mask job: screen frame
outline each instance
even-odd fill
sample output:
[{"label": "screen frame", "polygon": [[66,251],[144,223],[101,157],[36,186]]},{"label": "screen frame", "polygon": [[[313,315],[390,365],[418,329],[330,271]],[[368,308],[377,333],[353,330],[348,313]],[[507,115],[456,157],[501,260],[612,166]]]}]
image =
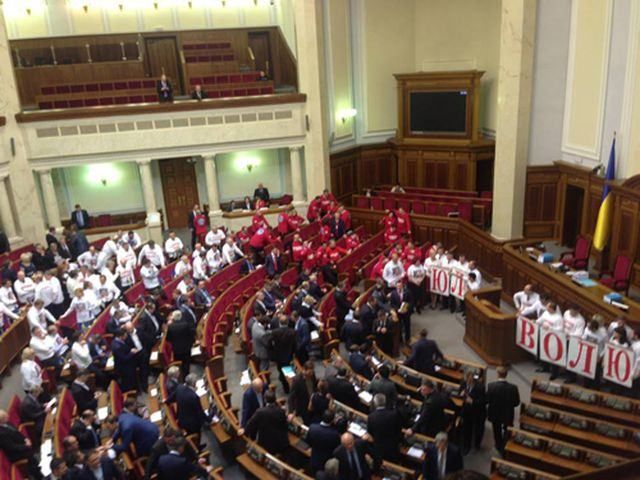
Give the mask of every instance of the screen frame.
[{"label": "screen frame", "polygon": [[[471,106],[469,89],[465,88],[446,88],[437,89],[415,88],[407,91],[408,110],[407,129],[410,136],[417,137],[440,137],[467,138],[470,127],[471,119],[469,113]],[[463,131],[413,131],[411,128],[411,115],[412,111],[411,98],[414,93],[460,93],[465,91],[465,126]]]}]

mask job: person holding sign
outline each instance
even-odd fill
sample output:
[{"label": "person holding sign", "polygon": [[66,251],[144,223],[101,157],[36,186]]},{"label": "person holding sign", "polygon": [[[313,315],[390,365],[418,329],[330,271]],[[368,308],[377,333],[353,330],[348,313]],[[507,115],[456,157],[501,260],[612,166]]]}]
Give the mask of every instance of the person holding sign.
[{"label": "person holding sign", "polygon": [[400,262],[398,254],[395,251],[391,256],[391,258],[386,264],[383,271],[383,278],[387,284],[387,288],[391,289],[395,288],[398,283],[402,281],[405,275],[405,272],[401,262]]},{"label": "person holding sign", "polygon": [[607,338],[607,333],[600,323],[603,319],[601,315],[595,314],[588,324],[582,336],[582,339],[594,343],[598,345],[598,355],[599,363],[596,372],[595,380],[587,379],[585,385],[589,388],[595,388],[599,385],[602,372],[602,368],[600,361],[604,354],[604,348]]},{"label": "person holding sign", "polygon": [[[554,302],[549,302],[544,313],[536,320],[536,324],[540,326],[544,330],[552,330],[556,332],[562,333],[564,328],[564,321],[562,316]],[[551,373],[550,380],[554,380],[558,377],[559,368],[557,365],[550,365]],[[543,366],[535,371],[539,372],[548,372],[550,368],[546,365]]]},{"label": "person holding sign", "polygon": [[[426,284],[429,285],[431,284],[431,278],[433,273],[433,269],[439,265],[439,261],[437,255],[437,250],[431,248],[427,257],[424,262],[424,266],[426,275]],[[436,308],[437,297],[435,293],[431,291],[430,294],[430,298],[431,302],[430,307],[432,310]]]},{"label": "person holding sign", "polygon": [[513,301],[516,308],[520,314],[526,309],[532,307],[538,303],[541,297],[533,289],[533,287],[530,283],[524,286],[523,290],[518,292],[513,295]]}]

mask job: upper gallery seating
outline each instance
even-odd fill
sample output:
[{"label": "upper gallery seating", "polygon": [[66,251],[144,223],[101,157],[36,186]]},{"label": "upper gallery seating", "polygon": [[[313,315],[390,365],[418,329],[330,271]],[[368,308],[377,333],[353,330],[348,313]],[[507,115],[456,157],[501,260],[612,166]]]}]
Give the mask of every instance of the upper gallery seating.
[{"label": "upper gallery seating", "polygon": [[183,44],[183,50],[186,63],[219,62],[229,62],[235,60],[231,42],[223,41],[224,42],[210,43],[197,43]]}]

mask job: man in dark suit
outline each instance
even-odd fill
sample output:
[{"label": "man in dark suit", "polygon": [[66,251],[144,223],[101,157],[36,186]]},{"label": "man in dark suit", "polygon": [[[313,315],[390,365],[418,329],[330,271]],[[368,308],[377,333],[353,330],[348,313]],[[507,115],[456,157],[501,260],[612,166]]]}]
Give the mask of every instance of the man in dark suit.
[{"label": "man in dark suit", "polygon": [[68,242],[70,251],[73,259],[75,259],[80,255],[85,252],[89,250],[90,245],[88,240],[84,232],[80,231],[74,223],[71,227],[71,231]]},{"label": "man in dark suit", "polygon": [[343,325],[340,333],[340,337],[343,342],[349,347],[352,345],[362,345],[365,341],[364,330],[359,320],[354,317],[346,320]]},{"label": "man in dark suit", "polygon": [[365,345],[359,346],[354,344],[350,346],[349,364],[352,369],[356,374],[364,376],[367,380],[371,380],[373,377],[373,372],[366,357],[367,349]]},{"label": "man in dark suit", "polygon": [[339,328],[343,325],[345,318],[351,309],[352,305],[347,297],[346,286],[344,281],[339,282],[334,292],[334,298],[336,306],[336,317],[338,328]]},{"label": "man in dark suit", "polygon": [[413,312],[413,299],[407,286],[403,282],[398,282],[390,294],[389,302],[392,309],[396,310],[399,318],[405,343],[409,344],[411,336],[411,316]]},{"label": "man in dark suit", "polygon": [[184,378],[189,374],[191,353],[191,349],[194,341],[196,328],[194,324],[190,321],[185,320],[180,311],[173,311],[171,318],[168,322],[167,334],[166,339],[171,343],[175,359],[181,361],[181,372]]},{"label": "man in dark suit", "polygon": [[367,391],[373,395],[380,393],[384,394],[387,401],[388,408],[395,408],[397,397],[397,389],[395,383],[389,379],[390,374],[390,370],[388,366],[383,364],[379,368],[377,373],[367,387]]},{"label": "man in dark suit", "polygon": [[70,480],[78,473],[74,472],[70,472],[66,463],[63,458],[57,457],[53,457],[50,463],[50,469],[51,473],[45,477],[45,480]]},{"label": "man in dark suit", "polygon": [[310,425],[306,437],[306,442],[311,448],[311,455],[310,462],[312,471],[314,474],[319,471],[324,469],[326,461],[332,458],[334,450],[340,446],[340,435],[336,428],[333,426],[334,414],[331,410],[326,410],[322,415],[322,419],[320,423],[314,423]]},{"label": "man in dark suit", "polygon": [[434,368],[434,364],[437,359],[442,359],[443,355],[435,341],[427,338],[428,333],[426,329],[420,331],[420,338],[412,347],[412,351],[410,357],[405,361],[405,365],[428,375],[432,375],[435,373]]},{"label": "man in dark suit", "polygon": [[[134,444],[139,457],[146,456],[149,454],[154,444],[159,437],[159,428],[153,423],[136,415],[136,400],[130,397],[125,400],[123,409],[118,419],[118,430],[113,439],[114,443],[113,449],[118,454],[126,451],[130,443]],[[118,439],[122,439],[120,443],[115,443]]]},{"label": "man in dark suit", "polygon": [[45,238],[47,245],[48,246],[49,246],[53,243],[59,244],[59,241],[56,234],[56,228],[52,226],[50,227],[49,227],[46,235]]},{"label": "man in dark suit", "polygon": [[195,100],[201,101],[204,99],[208,98],[208,94],[203,90],[200,84],[196,84],[194,88],[194,90],[191,95],[191,98]]},{"label": "man in dark suit", "polygon": [[6,411],[0,409],[0,450],[4,452],[9,461],[13,463],[22,460],[27,460],[27,465],[30,476],[39,480],[43,478],[37,461],[34,455],[34,450],[30,440],[24,436],[12,425],[8,422],[9,418]]},{"label": "man in dark suit", "polygon": [[423,381],[420,391],[424,398],[421,408],[419,418],[414,424],[412,428],[413,432],[424,434],[433,438],[438,432],[446,430],[447,420],[445,409],[451,406],[451,401],[435,390],[435,384],[429,379]]},{"label": "man in dark suit", "polygon": [[162,327],[164,323],[164,319],[156,310],[156,305],[154,301],[150,301],[145,303],[145,307],[139,317],[136,330],[146,352],[149,356],[153,348],[160,339],[162,335]]},{"label": "man in dark suit", "polygon": [[472,445],[477,449],[480,449],[484,433],[486,417],[486,392],[485,387],[481,380],[476,378],[472,372],[465,373],[465,379],[460,388],[464,401],[461,411],[463,427],[463,440],[462,447],[464,456],[470,452]]},{"label": "man in dark suit", "polygon": [[514,410],[520,403],[520,398],[518,389],[516,385],[509,383],[506,379],[508,370],[504,367],[497,367],[498,380],[488,385],[486,399],[488,407],[487,417],[492,424],[496,449],[502,454],[504,454],[505,439],[508,427],[513,426],[514,416]]},{"label": "man in dark suit", "polygon": [[79,412],[83,412],[86,410],[91,410],[96,411],[98,402],[94,391],[89,386],[87,382],[91,373],[86,370],[80,370],[75,379],[71,385],[70,390]]},{"label": "man in dark suit", "polygon": [[192,249],[194,248],[197,238],[195,230],[195,222],[196,216],[200,215],[200,209],[198,204],[196,204],[189,213],[188,218],[188,227],[191,233],[191,245]]},{"label": "man in dark suit", "polygon": [[373,396],[373,404],[374,410],[368,415],[367,422],[367,432],[373,439],[374,449],[378,458],[392,462],[399,463],[400,457],[400,451],[399,449],[403,433],[403,420],[399,412],[395,409],[387,408],[387,401],[384,394],[378,393]]},{"label": "man in dark suit", "polygon": [[283,372],[283,367],[292,365],[294,356],[296,349],[297,336],[295,330],[289,327],[288,318],[282,313],[279,317],[279,326],[271,333],[271,346],[274,357],[279,373],[279,378],[282,384],[285,393],[289,394],[289,383]]},{"label": "man in dark suit", "polygon": [[173,88],[171,82],[167,78],[165,74],[162,74],[160,78],[157,82],[157,93],[160,103],[173,102]]},{"label": "man in dark suit", "polygon": [[[163,429],[162,437],[158,439],[152,448],[145,466],[144,480],[150,480],[152,474],[157,472],[158,462],[160,457],[169,453],[174,446],[176,439],[182,436],[179,430],[178,430],[168,425]],[[187,443],[183,454],[191,464],[197,462],[197,452]]]},{"label": "man in dark suit", "polygon": [[34,422],[33,430],[35,438],[34,439],[34,447],[39,447],[40,440],[42,436],[42,433],[46,416],[50,409],[50,404],[44,405],[37,399],[43,392],[41,386],[32,386],[31,390],[30,390],[21,402],[19,411],[21,423]]},{"label": "man in dark suit", "polygon": [[209,309],[213,303],[214,297],[210,294],[206,288],[206,281],[201,279],[198,283],[197,288],[195,289],[193,297],[196,309]]},{"label": "man in dark suit", "polygon": [[176,305],[179,310],[182,314],[182,319],[196,326],[198,322],[196,314],[193,308],[193,303],[191,299],[187,295],[181,294],[176,300]]},{"label": "man in dark suit", "polygon": [[288,397],[287,402],[289,412],[302,418],[306,425],[309,418],[308,406],[310,398],[314,391],[316,383],[313,362],[307,361],[303,366],[302,372],[298,373],[293,379],[290,393]]},{"label": "man in dark suit", "polygon": [[[354,439],[353,435],[347,432],[341,435],[341,445],[333,451],[333,455],[339,462],[339,478],[342,480],[367,480],[372,478],[372,474],[378,471],[381,462],[375,454],[369,443],[359,439]],[[369,467],[367,456],[373,460],[373,469]]]},{"label": "man in dark suit", "polygon": [[84,466],[76,478],[79,480],[124,480],[125,477],[112,460],[106,455],[102,455],[102,452],[98,450],[91,450],[86,456]]},{"label": "man in dark suit", "polygon": [[263,382],[260,378],[256,378],[252,382],[250,387],[243,393],[241,423],[241,427],[245,428],[249,420],[259,408],[261,408],[265,405],[264,398],[264,391],[265,387]]},{"label": "man in dark suit", "polygon": [[114,362],[114,370],[118,378],[120,387],[123,392],[131,391],[138,389],[136,369],[133,365],[135,361],[135,355],[140,352],[131,346],[127,341],[127,332],[122,328],[117,331],[111,346]]},{"label": "man in dark suit", "polygon": [[264,201],[268,203],[270,199],[270,197],[268,189],[264,187],[262,183],[259,183],[257,187],[254,191],[253,199],[254,198],[259,198]]},{"label": "man in dark suit", "polygon": [[353,385],[346,377],[346,369],[343,367],[339,367],[335,376],[335,377],[328,379],[328,388],[329,392],[335,400],[357,410],[362,408],[359,397]]},{"label": "man in dark suit", "polygon": [[366,303],[359,308],[358,317],[363,327],[363,332],[365,336],[372,334],[373,330],[373,326],[375,322],[377,315],[377,311],[376,300],[373,296],[369,296]]},{"label": "man in dark suit", "polygon": [[265,266],[267,274],[269,278],[273,278],[277,274],[282,273],[282,262],[279,249],[275,246],[270,253],[266,257],[265,262]]},{"label": "man in dark suit", "polygon": [[435,437],[435,445],[429,445],[426,450],[426,457],[423,466],[423,478],[426,480],[440,480],[446,478],[451,474],[459,471],[463,469],[463,458],[458,448],[454,445],[448,443],[448,435],[444,432],[439,432]]},{"label": "man in dark suit", "polygon": [[71,212],[71,221],[72,225],[74,225],[79,229],[84,229],[89,228],[90,224],[90,220],[88,212],[82,208],[80,204],[76,204],[74,208],[75,208],[73,212]]},{"label": "man in dark suit", "polygon": [[187,479],[192,477],[203,478],[209,478],[208,473],[212,468],[203,466],[202,462],[194,463],[185,457],[185,450],[187,443],[183,437],[180,436],[175,438],[168,454],[160,456],[157,467],[158,475],[158,480],[170,480]]},{"label": "man in dark suit", "polygon": [[209,422],[209,418],[203,409],[198,395],[196,392],[196,383],[198,378],[196,374],[188,374],[185,379],[184,384],[178,386],[176,390],[176,399],[178,423],[181,428],[186,431],[188,435],[200,432],[205,424]]},{"label": "man in dark suit", "polygon": [[258,409],[248,422],[245,429],[238,430],[239,435],[246,433],[251,439],[257,439],[258,444],[271,454],[283,454],[289,446],[288,433],[288,424],[286,415],[283,409],[276,404],[276,400],[275,393],[269,389],[264,395],[266,405]]},{"label": "man in dark suit", "polygon": [[73,423],[69,432],[69,433],[77,438],[78,443],[80,450],[85,451],[94,449],[100,446],[100,436],[98,431],[99,425],[96,420],[96,416],[94,410],[84,410],[81,414]]}]

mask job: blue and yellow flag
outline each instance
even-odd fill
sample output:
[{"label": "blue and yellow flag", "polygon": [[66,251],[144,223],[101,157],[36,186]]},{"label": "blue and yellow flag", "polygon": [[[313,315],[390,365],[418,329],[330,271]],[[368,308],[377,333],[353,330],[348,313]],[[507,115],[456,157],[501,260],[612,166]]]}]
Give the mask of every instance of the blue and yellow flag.
[{"label": "blue and yellow flag", "polygon": [[613,200],[610,194],[610,187],[606,182],[615,179],[615,135],[612,144],[607,168],[605,176],[605,182],[603,191],[602,202],[598,214],[596,226],[593,239],[593,244],[594,248],[600,251],[605,247],[609,239],[611,226],[611,221],[613,209]]}]

